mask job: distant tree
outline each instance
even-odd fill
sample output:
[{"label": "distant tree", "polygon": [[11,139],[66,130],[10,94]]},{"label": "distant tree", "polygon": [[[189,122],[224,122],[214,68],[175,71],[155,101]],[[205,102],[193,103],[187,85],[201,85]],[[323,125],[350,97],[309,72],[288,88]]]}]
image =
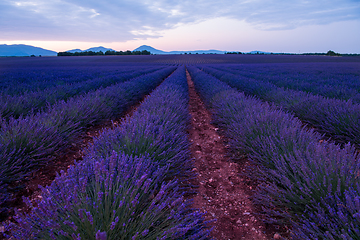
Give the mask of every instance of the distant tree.
[{"label": "distant tree", "polygon": [[225,52],[225,54],[242,54],[242,52]]},{"label": "distant tree", "polygon": [[105,52],[105,55],[116,55],[116,51],[108,50]]},{"label": "distant tree", "polygon": [[73,53],[69,52],[58,52],[57,56],[73,56]]},{"label": "distant tree", "polygon": [[342,54],[336,53],[333,51],[329,50],[326,54],[328,56],[339,56]]},{"label": "distant tree", "polygon": [[143,50],[141,53],[141,55],[149,55],[152,53],[146,50]]},{"label": "distant tree", "polygon": [[146,50],[140,51],[133,51],[127,50],[126,52],[120,51],[107,50],[105,53],[101,51],[96,52],[92,51],[77,52],[73,53],[69,52],[60,52],[56,55],[61,56],[86,56],[111,55],[151,55],[151,53],[150,52]]}]

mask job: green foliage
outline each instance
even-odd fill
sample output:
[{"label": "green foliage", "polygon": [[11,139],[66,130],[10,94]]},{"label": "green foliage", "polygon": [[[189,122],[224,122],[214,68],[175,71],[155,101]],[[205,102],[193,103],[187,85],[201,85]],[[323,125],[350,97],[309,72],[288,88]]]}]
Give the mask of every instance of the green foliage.
[{"label": "green foliage", "polygon": [[335,51],[330,50],[325,54],[328,56],[341,56],[341,54],[337,53],[333,52]]},{"label": "green foliage", "polygon": [[124,52],[122,51],[115,51],[109,50],[104,53],[101,51],[97,52],[91,51],[77,52],[73,53],[69,52],[58,52],[57,56],[88,56],[105,55],[148,55],[152,54],[150,52],[146,50],[140,51],[132,51],[128,50]]}]

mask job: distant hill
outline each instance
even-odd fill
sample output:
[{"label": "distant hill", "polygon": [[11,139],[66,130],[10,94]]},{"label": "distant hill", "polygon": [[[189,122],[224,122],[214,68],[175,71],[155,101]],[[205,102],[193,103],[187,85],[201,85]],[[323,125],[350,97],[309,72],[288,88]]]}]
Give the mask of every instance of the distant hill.
[{"label": "distant hill", "polygon": [[110,48],[106,48],[101,46],[98,47],[93,47],[86,50],[84,51],[89,51],[98,52],[100,51],[105,52],[109,50],[112,51],[116,51]]},{"label": "distant hill", "polygon": [[75,53],[76,52],[81,52],[90,51],[97,52],[101,51],[105,53],[105,52],[109,50],[112,51],[116,51],[110,48],[106,48],[101,46],[98,47],[94,47],[84,50],[78,49],[74,49],[66,51],[67,52]]},{"label": "distant hill", "polygon": [[81,52],[84,50],[78,49],[74,49],[66,51],[67,52],[75,53],[76,52]]},{"label": "distant hill", "polygon": [[150,46],[144,45],[141,46],[133,50],[134,51],[141,51],[145,50],[151,52],[151,54],[168,54],[170,53],[160,50],[156,49]]},{"label": "distant hill", "polygon": [[0,56],[29,56],[33,55],[37,56],[41,55],[42,56],[56,56],[57,52],[41,48],[28,45],[20,44],[10,45],[2,44],[4,45],[0,45]]},{"label": "distant hill", "polygon": [[[0,56],[29,56],[33,55],[37,56],[41,55],[42,56],[57,56],[57,52],[41,48],[28,45],[21,44],[13,45],[9,45],[3,44],[5,45],[0,45]],[[143,45],[133,50],[134,51],[144,51],[144,50],[148,51],[152,54],[223,54],[227,51],[215,50],[206,50],[184,51],[170,51],[168,52],[157,49],[147,45]],[[109,50],[112,51],[117,51],[110,48],[106,48],[102,46],[97,47],[93,47],[85,50],[78,49],[74,49],[66,51],[71,53],[80,52],[90,51],[97,52],[101,51],[104,53]],[[256,51],[251,51],[246,54],[271,54],[270,52]]]},{"label": "distant hill", "polygon": [[190,54],[188,53],[195,54],[224,54],[225,52],[226,51],[214,50],[204,50],[186,51],[172,51],[168,52],[156,49],[150,46],[144,45],[141,46],[133,50],[134,51],[141,51],[146,50],[152,53],[153,54]]}]

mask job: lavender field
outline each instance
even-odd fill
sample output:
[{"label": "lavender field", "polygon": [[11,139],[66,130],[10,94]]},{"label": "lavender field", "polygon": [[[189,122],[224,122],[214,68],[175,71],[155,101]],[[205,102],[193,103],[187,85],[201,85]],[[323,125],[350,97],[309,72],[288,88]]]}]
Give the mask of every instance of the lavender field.
[{"label": "lavender field", "polygon": [[[0,234],[6,239],[218,239],[212,232],[214,228],[221,232],[226,228],[216,225],[216,218],[193,206],[193,196],[197,194],[199,174],[194,169],[196,159],[190,149],[195,140],[188,135],[192,120],[189,111],[189,92],[188,81],[193,81],[197,93],[212,116],[212,121],[224,138],[227,153],[215,153],[230,156],[233,164],[249,162],[239,176],[252,182],[249,198],[256,209],[255,218],[268,226],[257,239],[272,239],[275,235],[285,239],[360,239],[360,57],[303,56],[289,55],[180,55],[8,58],[0,58]],[[45,166],[50,166],[94,127],[102,129],[92,142],[81,150],[85,153],[66,170],[53,169],[57,174],[51,184],[39,187],[37,199],[26,193],[27,185]],[[229,224],[235,228],[239,217],[230,215]],[[230,239],[244,239],[239,233]],[[20,210],[20,205],[27,205],[26,211]],[[199,152],[205,146],[197,146]]]}]

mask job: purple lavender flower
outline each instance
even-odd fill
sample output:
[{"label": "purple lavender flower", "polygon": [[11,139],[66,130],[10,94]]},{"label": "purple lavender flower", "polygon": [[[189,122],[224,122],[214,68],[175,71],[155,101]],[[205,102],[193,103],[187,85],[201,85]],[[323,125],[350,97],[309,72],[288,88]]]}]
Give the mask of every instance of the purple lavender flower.
[{"label": "purple lavender flower", "polygon": [[143,235],[141,236],[145,236],[149,233],[149,229],[144,230],[141,234]]},{"label": "purple lavender flower", "polygon": [[87,220],[89,221],[92,226],[93,224],[93,218],[91,213],[87,211],[86,212]]},{"label": "purple lavender flower", "polygon": [[114,230],[114,229],[116,225],[119,221],[119,217],[118,216],[114,219],[116,220],[112,222],[110,228],[110,230]]},{"label": "purple lavender flower", "polygon": [[107,233],[105,232],[100,232],[100,230],[98,230],[98,232],[96,234],[96,240],[107,240]]},{"label": "purple lavender flower", "polygon": [[75,233],[72,233],[72,236],[73,240],[81,240],[80,234],[79,232],[76,236]]}]

